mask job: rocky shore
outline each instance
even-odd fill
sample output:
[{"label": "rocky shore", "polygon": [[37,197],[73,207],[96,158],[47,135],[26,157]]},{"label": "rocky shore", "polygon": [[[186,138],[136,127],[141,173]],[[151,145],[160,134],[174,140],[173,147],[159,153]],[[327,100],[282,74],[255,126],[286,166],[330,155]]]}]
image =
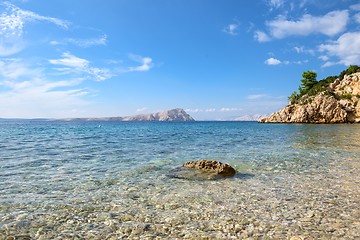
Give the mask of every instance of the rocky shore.
[{"label": "rocky shore", "polygon": [[341,80],[338,78],[328,86],[317,94],[313,96],[305,95],[298,101],[292,104],[291,103],[281,110],[270,115],[269,117],[260,119],[259,122],[264,123],[360,123],[360,73],[357,72],[352,74],[346,75]]}]

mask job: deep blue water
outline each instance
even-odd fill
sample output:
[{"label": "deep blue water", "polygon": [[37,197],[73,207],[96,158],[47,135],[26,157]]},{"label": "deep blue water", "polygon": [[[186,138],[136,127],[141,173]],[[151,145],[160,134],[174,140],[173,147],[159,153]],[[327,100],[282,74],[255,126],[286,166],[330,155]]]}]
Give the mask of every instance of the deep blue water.
[{"label": "deep blue water", "polygon": [[[116,191],[124,186],[131,186],[142,181],[153,182],[158,186],[169,184],[169,186],[181,189],[181,185],[176,182],[169,183],[168,172],[188,161],[202,159],[216,160],[227,163],[235,167],[241,176],[229,181],[228,184],[238,184],[245,180],[240,177],[249,175],[251,179],[267,184],[268,180],[278,175],[286,176],[291,182],[291,176],[314,175],[327,174],[337,162],[346,161],[359,162],[360,144],[360,125],[260,124],[253,122],[130,122],[104,121],[57,121],[35,120],[0,120],[0,203],[3,207],[0,212],[0,220],[4,219],[15,212],[26,211],[30,205],[33,213],[47,205],[71,203],[88,199],[96,192]],[[104,202],[109,201],[105,193],[102,197]],[[358,168],[352,171],[358,172]]]}]

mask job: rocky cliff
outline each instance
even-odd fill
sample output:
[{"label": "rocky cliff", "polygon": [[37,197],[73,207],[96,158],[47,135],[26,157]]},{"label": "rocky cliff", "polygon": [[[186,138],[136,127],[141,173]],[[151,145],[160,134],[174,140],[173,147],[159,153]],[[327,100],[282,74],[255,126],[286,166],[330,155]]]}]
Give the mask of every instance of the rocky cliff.
[{"label": "rocky cliff", "polygon": [[322,91],[313,96],[306,95],[302,96],[300,100],[295,103],[288,105],[283,109],[270,115],[269,117],[259,120],[259,122],[266,123],[360,123],[360,72],[356,72],[336,79],[331,83]]},{"label": "rocky cliff", "polygon": [[193,118],[182,109],[181,108],[177,108],[177,109],[166,110],[166,111],[155,113],[149,114],[145,114],[133,116],[124,117],[120,120],[127,121],[195,121]]}]

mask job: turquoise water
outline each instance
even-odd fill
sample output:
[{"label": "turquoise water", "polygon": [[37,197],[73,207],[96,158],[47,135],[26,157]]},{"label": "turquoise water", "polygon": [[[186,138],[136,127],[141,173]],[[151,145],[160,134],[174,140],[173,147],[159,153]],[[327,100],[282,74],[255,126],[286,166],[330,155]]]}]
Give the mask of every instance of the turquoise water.
[{"label": "turquoise water", "polygon": [[[142,238],[146,239],[165,238],[173,239],[207,237],[216,239],[225,237],[286,238],[290,236],[341,237],[356,239],[360,234],[359,220],[360,125],[308,125],[260,124],[253,122],[199,122],[179,123],[94,121],[0,120],[0,239],[13,236],[38,239],[111,238]],[[210,159],[227,163],[235,167],[239,173],[233,178],[216,181],[195,181],[171,178],[168,173],[185,162],[200,159]],[[311,209],[314,213],[308,223],[316,229],[307,229],[303,220]],[[304,211],[298,212],[286,207],[291,202]],[[334,208],[332,194],[336,197],[336,210],[328,211]],[[211,209],[201,209],[205,205],[212,205]],[[328,231],[332,225],[335,230]],[[242,225],[236,230],[236,224]],[[198,220],[194,221],[195,212]],[[304,225],[301,229],[298,222]],[[233,227],[226,230],[229,224]]]}]

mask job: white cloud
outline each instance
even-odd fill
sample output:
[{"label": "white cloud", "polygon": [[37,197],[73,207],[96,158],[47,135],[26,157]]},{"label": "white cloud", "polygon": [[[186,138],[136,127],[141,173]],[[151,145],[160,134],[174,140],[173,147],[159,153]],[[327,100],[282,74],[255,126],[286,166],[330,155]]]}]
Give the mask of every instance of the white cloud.
[{"label": "white cloud", "polygon": [[347,10],[341,11],[334,11],[330,12],[323,16],[314,16],[307,14],[303,15],[303,17],[297,21],[288,20],[283,16],[278,17],[278,19],[270,21],[265,24],[269,27],[270,32],[272,36],[279,39],[294,35],[307,36],[314,33],[320,33],[329,36],[333,36],[345,31],[347,24],[349,20],[349,14]]},{"label": "white cloud", "polygon": [[50,44],[55,45],[62,45],[71,44],[84,48],[101,45],[105,46],[107,43],[107,35],[104,34],[98,38],[81,39],[69,38],[62,41],[51,41]]},{"label": "white cloud", "polygon": [[271,40],[271,38],[265,33],[261,31],[255,31],[254,34],[254,38],[259,42],[266,42]]},{"label": "white cloud", "polygon": [[68,74],[73,73],[81,75],[82,74],[86,74],[95,79],[101,81],[105,80],[112,77],[112,75],[108,69],[104,69],[93,67],[90,66],[90,62],[88,60],[77,57],[67,52],[66,52],[62,54],[63,58],[59,59],[55,59],[49,60],[49,64],[50,63],[54,65],[58,65],[65,66],[65,68],[59,68],[57,69]]},{"label": "white cloud", "polygon": [[134,61],[141,63],[141,65],[140,66],[132,67],[127,67],[129,68],[125,71],[128,72],[134,72],[141,71],[139,72],[145,71],[149,71],[153,66],[152,59],[148,57],[143,57],[138,55],[132,54],[130,54],[129,57]]},{"label": "white cloud", "polygon": [[265,63],[265,64],[270,65],[277,65],[281,64],[281,61],[277,59],[273,58],[270,58],[266,60]]},{"label": "white cloud", "polygon": [[342,35],[335,41],[330,42],[327,44],[321,44],[319,47],[319,51],[327,53],[327,56],[339,58],[339,61],[335,62],[326,62],[322,67],[327,67],[336,64],[342,64],[348,66],[354,64],[359,64],[360,60],[360,32],[350,32]]},{"label": "white cloud", "polygon": [[233,23],[228,25],[222,30],[226,33],[230,35],[234,35],[232,36],[238,35],[238,31],[239,23]]},{"label": "white cloud", "polygon": [[6,1],[7,2],[0,3],[0,7],[2,6],[4,7],[4,11],[0,13],[0,56],[8,56],[16,53],[21,51],[25,46],[24,42],[22,38],[24,32],[24,28],[27,23],[34,22],[49,22],[54,24],[65,29],[67,29],[70,24],[69,22],[60,19],[49,17],[42,16],[30,11],[23,10],[19,8],[11,3]]}]

